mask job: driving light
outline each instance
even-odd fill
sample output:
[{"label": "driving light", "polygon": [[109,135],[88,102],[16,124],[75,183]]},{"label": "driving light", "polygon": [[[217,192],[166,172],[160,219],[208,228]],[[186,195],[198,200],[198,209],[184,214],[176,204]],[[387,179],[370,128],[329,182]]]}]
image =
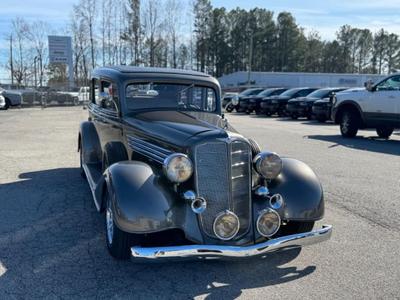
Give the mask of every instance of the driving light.
[{"label": "driving light", "polygon": [[193,165],[191,161],[185,154],[179,153],[175,153],[165,158],[163,165],[163,170],[166,177],[171,181],[176,183],[180,183],[185,181],[189,179],[193,172]]},{"label": "driving light", "polygon": [[222,212],[216,217],[214,221],[213,228],[215,234],[219,239],[224,240],[229,240],[231,239],[238,233],[240,225],[238,217],[232,212],[227,210],[223,212]]},{"label": "driving light", "polygon": [[257,220],[257,224],[256,224],[258,232],[263,236],[266,237],[270,237],[277,233],[280,227],[281,220],[279,214],[274,210],[269,208],[262,211],[261,212]]},{"label": "driving light", "polygon": [[234,95],[232,98],[232,104],[234,105],[238,105],[239,103],[239,96],[238,95]]},{"label": "driving light", "polygon": [[262,152],[257,155],[256,156],[253,161],[255,169],[260,175],[267,179],[273,179],[275,178],[281,173],[282,169],[282,161],[278,154],[270,152]]}]

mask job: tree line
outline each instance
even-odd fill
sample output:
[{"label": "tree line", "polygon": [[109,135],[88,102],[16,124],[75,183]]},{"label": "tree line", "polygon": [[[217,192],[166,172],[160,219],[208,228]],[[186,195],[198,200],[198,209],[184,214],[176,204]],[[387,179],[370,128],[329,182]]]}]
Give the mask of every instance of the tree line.
[{"label": "tree line", "polygon": [[53,83],[67,81],[66,66],[48,63],[47,42],[47,34],[72,35],[74,77],[77,85],[85,85],[94,67],[106,65],[128,65],[168,67],[199,70],[213,75],[217,77],[237,71],[306,72],[347,73],[390,73],[400,68],[400,37],[383,29],[376,32],[344,25],[337,30],[335,39],[330,41],[323,40],[317,31],[306,32],[289,12],[281,12],[275,16],[273,12],[266,9],[256,8],[249,10],[238,8],[232,10],[212,7],[210,0],[196,0],[190,3],[182,0],[81,0],[72,8],[70,20],[63,30],[54,31],[49,24],[42,21],[28,22],[20,17],[12,20],[12,30],[7,38],[10,44],[10,57],[6,67],[11,70],[13,79],[18,84],[26,84],[35,78],[35,84],[41,86],[46,81]]}]

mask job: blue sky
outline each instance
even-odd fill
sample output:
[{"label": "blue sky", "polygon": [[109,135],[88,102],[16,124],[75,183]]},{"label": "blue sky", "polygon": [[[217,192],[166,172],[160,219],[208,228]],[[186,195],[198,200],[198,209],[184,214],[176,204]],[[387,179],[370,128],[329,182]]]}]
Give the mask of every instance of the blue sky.
[{"label": "blue sky", "polygon": [[[246,9],[257,7],[265,8],[274,11],[276,16],[279,11],[289,11],[295,16],[297,23],[307,30],[318,30],[323,39],[333,39],[338,28],[344,24],[349,24],[355,27],[364,28],[368,28],[373,31],[383,28],[390,32],[400,34],[400,0],[362,0],[341,1],[327,0],[322,1],[316,0],[277,0],[273,1],[263,0],[249,0],[245,1],[233,0],[212,0],[212,5],[216,7],[224,6],[228,9],[239,7]],[[5,62],[8,46],[4,39],[9,32],[11,20],[17,16],[24,17],[27,21],[40,20],[48,22],[54,30],[62,33],[68,21],[72,6],[79,0],[0,0],[0,69]],[[192,0],[180,0],[189,4]],[[2,76],[0,71],[0,81]]]}]

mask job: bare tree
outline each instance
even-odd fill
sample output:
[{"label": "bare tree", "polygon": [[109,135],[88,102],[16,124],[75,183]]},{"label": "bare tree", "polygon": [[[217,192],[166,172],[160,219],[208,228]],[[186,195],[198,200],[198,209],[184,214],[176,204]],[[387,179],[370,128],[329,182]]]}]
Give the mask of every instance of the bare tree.
[{"label": "bare tree", "polygon": [[159,15],[159,3],[154,0],[148,0],[145,7],[143,12],[144,26],[144,30],[146,39],[145,44],[148,49],[148,62],[149,66],[155,66],[155,56],[157,51],[159,47],[162,42],[161,36],[162,28],[163,23],[162,22]]},{"label": "bare tree", "polygon": [[38,74],[39,84],[41,87],[43,84],[43,80],[48,56],[47,54],[48,50],[47,43],[47,37],[49,33],[49,24],[43,21],[35,21],[28,27],[28,31],[26,33],[27,38],[31,43],[36,52],[34,60],[35,66],[35,78],[36,76],[36,69]]},{"label": "bare tree", "polygon": [[74,6],[78,15],[87,27],[89,36],[91,56],[91,65],[92,69],[94,69],[96,65],[95,48],[95,33],[96,10],[96,0],[81,0],[78,5]]},{"label": "bare tree", "polygon": [[31,52],[28,46],[28,42],[27,35],[29,31],[29,26],[27,22],[23,18],[17,17],[12,22],[12,34],[14,47],[13,50],[13,60],[8,67],[11,68],[11,63],[13,66],[13,74],[12,74],[18,85],[22,85],[23,81],[26,86],[28,84],[29,70],[31,66],[30,63],[32,61]]},{"label": "bare tree", "polygon": [[182,4],[180,0],[167,0],[165,7],[166,17],[166,25],[168,37],[168,41],[171,47],[171,54],[170,65],[175,68],[177,67],[178,45],[178,33],[181,26],[182,13]]}]

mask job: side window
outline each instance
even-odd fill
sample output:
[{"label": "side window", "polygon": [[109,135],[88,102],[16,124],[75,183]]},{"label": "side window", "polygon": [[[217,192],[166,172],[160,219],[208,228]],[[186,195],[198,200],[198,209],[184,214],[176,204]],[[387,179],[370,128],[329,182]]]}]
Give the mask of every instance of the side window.
[{"label": "side window", "polygon": [[109,110],[116,111],[118,110],[119,102],[118,92],[116,84],[113,83],[108,81],[101,81],[101,86],[100,95],[101,101],[100,99],[101,104],[100,105],[101,107]]},{"label": "side window", "polygon": [[400,90],[400,76],[393,76],[378,84],[376,89],[378,90],[376,91],[381,91],[396,90],[396,91]]},{"label": "side window", "polygon": [[99,83],[98,79],[93,79],[92,82],[92,90],[91,95],[92,103],[94,103],[100,106],[101,105],[100,101],[99,92]]}]

